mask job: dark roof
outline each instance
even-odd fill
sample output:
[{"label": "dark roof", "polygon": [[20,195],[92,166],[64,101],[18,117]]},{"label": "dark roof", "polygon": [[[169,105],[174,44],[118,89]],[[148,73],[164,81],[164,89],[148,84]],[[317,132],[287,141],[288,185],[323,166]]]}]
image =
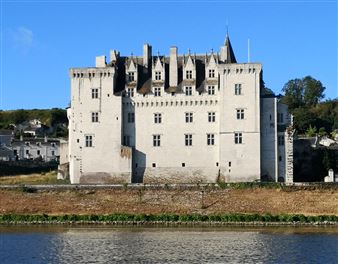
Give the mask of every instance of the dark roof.
[{"label": "dark roof", "polygon": [[6,135],[13,135],[13,131],[11,130],[4,129],[0,129],[0,135],[3,135],[1,136]]},{"label": "dark roof", "polygon": [[227,48],[227,63],[237,63],[232,47],[230,40],[228,35],[227,35],[225,43],[225,45]]},{"label": "dark roof", "polygon": [[[177,56],[178,70],[178,84],[174,87],[169,87],[169,68],[170,56],[162,56],[156,55],[151,57],[148,67],[143,66],[143,56],[119,57],[117,61],[109,64],[109,66],[116,66],[117,76],[116,86],[114,89],[114,93],[120,93],[125,90],[126,84],[126,66],[128,68],[132,59],[137,66],[138,70],[138,75],[136,84],[131,84],[126,86],[132,87],[136,87],[137,92],[144,94],[151,92],[151,87],[154,85],[152,81],[152,66],[159,57],[165,69],[164,88],[166,92],[183,92],[183,86],[188,84],[183,82],[183,69],[185,61],[190,56],[179,55]],[[196,67],[196,78],[195,82],[196,88],[199,92],[203,92],[206,84],[205,68],[211,56],[214,56],[216,61],[220,64],[219,55],[212,52],[211,54],[195,55],[189,55],[191,56]],[[228,60],[224,63],[228,64],[233,63],[237,63],[231,44],[229,37],[227,36],[224,44],[227,48],[227,56]],[[212,85],[215,83],[207,83]]]}]

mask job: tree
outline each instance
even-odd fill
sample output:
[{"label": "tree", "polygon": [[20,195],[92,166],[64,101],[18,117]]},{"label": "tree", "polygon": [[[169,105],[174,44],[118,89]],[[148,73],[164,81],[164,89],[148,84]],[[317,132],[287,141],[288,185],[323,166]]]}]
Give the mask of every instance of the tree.
[{"label": "tree", "polygon": [[304,103],[307,106],[314,106],[318,104],[324,97],[324,93],[325,87],[323,87],[322,83],[319,81],[315,79],[310,76],[305,76],[302,81],[304,89],[304,93],[303,97]]},{"label": "tree", "polygon": [[284,86],[282,90],[284,94],[283,102],[288,105],[290,112],[293,112],[294,109],[302,107],[309,107],[316,106],[324,97],[324,92],[325,88],[320,81],[315,79],[310,76],[307,76],[301,79],[294,79],[287,82]]},{"label": "tree", "polygon": [[283,103],[287,104],[290,112],[293,112],[294,109],[298,108],[303,106],[303,99],[304,89],[303,84],[301,79],[295,79],[287,82],[284,86],[282,90],[284,92]]}]

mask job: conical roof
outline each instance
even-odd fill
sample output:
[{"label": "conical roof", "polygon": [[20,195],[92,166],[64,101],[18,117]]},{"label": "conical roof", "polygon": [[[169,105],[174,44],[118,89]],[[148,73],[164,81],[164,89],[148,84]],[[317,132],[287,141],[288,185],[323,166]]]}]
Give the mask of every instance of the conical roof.
[{"label": "conical roof", "polygon": [[227,52],[227,59],[226,63],[237,63],[234,52],[232,48],[232,47],[228,33],[225,40],[224,46],[226,46]]}]

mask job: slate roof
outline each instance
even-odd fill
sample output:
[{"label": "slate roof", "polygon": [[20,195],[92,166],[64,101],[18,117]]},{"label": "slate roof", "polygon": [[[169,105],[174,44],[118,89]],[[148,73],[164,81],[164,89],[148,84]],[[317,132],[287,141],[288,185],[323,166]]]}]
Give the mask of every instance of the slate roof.
[{"label": "slate roof", "polygon": [[[117,74],[116,86],[114,92],[119,93],[125,90],[126,82],[126,67],[129,67],[131,60],[137,65],[138,71],[136,86],[137,93],[146,94],[151,92],[151,89],[154,85],[152,81],[152,67],[159,57],[161,59],[161,63],[164,65],[165,69],[164,88],[166,92],[174,92],[178,93],[183,92],[183,87],[185,84],[183,81],[183,67],[189,56],[179,55],[177,56],[178,64],[178,85],[175,87],[169,87],[169,66],[170,56],[162,56],[156,55],[152,57],[147,69],[143,64],[143,56],[119,57],[117,61],[112,62],[107,66],[116,66]],[[205,91],[206,84],[217,85],[219,81],[210,81],[206,82],[205,70],[206,64],[213,55],[218,63],[222,63],[220,60],[219,55],[212,52],[211,54],[197,55],[191,55],[196,67],[196,78],[195,83],[197,91],[201,92]],[[237,63],[235,56],[229,37],[227,36],[224,44],[227,48],[227,56],[228,60],[223,63],[228,64]],[[133,84],[131,87],[135,87]]]}]

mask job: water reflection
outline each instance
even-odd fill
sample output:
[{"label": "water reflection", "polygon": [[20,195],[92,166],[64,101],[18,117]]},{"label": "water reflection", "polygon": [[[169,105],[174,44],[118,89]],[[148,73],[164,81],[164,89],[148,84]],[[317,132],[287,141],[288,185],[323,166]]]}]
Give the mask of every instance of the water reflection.
[{"label": "water reflection", "polygon": [[42,227],[38,228],[7,228],[1,227],[1,245],[0,249],[1,263],[136,263],[269,263],[336,263],[338,256],[338,228],[329,229],[321,228],[314,229],[280,228],[190,228],[183,229],[179,228],[82,228],[75,227],[69,228]]}]

